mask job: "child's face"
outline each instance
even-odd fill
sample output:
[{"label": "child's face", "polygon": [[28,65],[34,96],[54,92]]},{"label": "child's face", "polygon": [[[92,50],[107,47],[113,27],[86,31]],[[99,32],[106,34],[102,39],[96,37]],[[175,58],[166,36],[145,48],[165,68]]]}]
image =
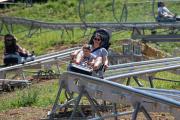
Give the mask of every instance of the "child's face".
[{"label": "child's face", "polygon": [[87,49],[83,49],[84,56],[87,57],[90,55],[91,51]]}]

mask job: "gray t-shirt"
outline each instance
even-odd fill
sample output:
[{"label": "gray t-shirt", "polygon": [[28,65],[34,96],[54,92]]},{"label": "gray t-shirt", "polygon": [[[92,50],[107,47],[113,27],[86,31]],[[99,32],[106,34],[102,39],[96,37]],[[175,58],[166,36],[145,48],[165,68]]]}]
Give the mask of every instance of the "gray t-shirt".
[{"label": "gray t-shirt", "polygon": [[159,7],[158,10],[158,14],[161,18],[161,16],[166,17],[166,16],[171,14],[171,12],[165,7]]},{"label": "gray t-shirt", "polygon": [[[102,48],[98,49],[92,52],[91,54],[91,58],[96,59],[94,58],[100,57],[104,57],[108,56],[108,52],[105,48]],[[96,72],[96,75],[93,76],[99,76],[97,77],[103,78],[103,71],[99,70],[101,71]],[[82,60],[80,63],[80,65],[85,66],[83,67],[87,66],[83,63],[86,61]],[[80,53],[83,57],[83,51],[80,51],[79,55]],[[84,59],[88,59],[90,58],[86,58]]]},{"label": "gray t-shirt", "polygon": [[[108,52],[105,48],[102,48],[98,49],[91,53],[97,57],[104,57],[108,56]],[[97,73],[93,76],[99,76],[97,77],[103,78],[103,73],[105,73],[101,70],[97,71],[99,72],[95,72]]]},{"label": "gray t-shirt", "polygon": [[105,48],[102,48],[98,49],[92,52],[92,54],[96,56],[97,57],[104,57],[108,56],[108,52]]}]

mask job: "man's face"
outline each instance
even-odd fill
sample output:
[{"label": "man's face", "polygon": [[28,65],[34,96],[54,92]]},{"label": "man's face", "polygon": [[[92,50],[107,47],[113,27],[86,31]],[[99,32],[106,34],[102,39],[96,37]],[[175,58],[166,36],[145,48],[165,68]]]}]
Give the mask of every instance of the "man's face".
[{"label": "man's face", "polygon": [[89,56],[91,52],[89,52],[91,51],[87,49],[83,49],[84,56],[87,57]]}]

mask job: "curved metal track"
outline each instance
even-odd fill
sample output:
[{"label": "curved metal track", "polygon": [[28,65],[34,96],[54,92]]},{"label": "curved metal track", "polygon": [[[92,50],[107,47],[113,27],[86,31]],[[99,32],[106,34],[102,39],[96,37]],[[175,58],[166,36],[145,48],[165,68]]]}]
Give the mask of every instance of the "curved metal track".
[{"label": "curved metal track", "polygon": [[[56,111],[62,110],[64,108],[68,109],[70,105],[73,105],[72,112],[68,119],[73,120],[71,119],[75,119],[75,114],[80,108],[80,112],[82,115],[82,119],[89,119],[93,120],[95,119],[112,118],[117,119],[118,116],[126,115],[128,114],[132,114],[132,118],[133,120],[137,119],[137,116],[139,112],[143,112],[145,116],[148,120],[152,119],[149,113],[150,112],[166,112],[170,113],[177,119],[179,118],[180,106],[180,92],[178,91],[169,90],[147,89],[143,89],[130,87],[126,86],[113,82],[109,81],[105,79],[101,79],[77,73],[71,72],[65,72],[67,73],[63,73],[60,79],[60,84],[57,96],[52,109],[49,113],[49,118],[52,119],[57,113]],[[108,111],[105,115],[100,115],[102,114],[98,111],[100,106],[93,101],[96,99],[101,99],[101,100],[110,102],[113,106],[112,110]],[[88,108],[92,110],[92,113],[97,113],[95,114],[97,115],[93,114],[90,116],[85,116],[81,107],[80,100],[81,102],[82,97],[86,97],[88,102],[90,103],[90,108]],[[75,95],[77,96],[71,96],[71,97],[68,101],[63,104],[61,104],[58,102],[60,98],[62,90],[63,89],[64,89],[70,92],[78,93]],[[127,105],[127,104],[133,106],[133,107],[132,111],[118,112],[116,105],[116,104]],[[102,105],[100,105],[106,107],[106,104]]]},{"label": "curved metal track", "polygon": [[[56,100],[54,104],[53,108],[50,114],[51,118],[55,114],[58,109],[67,108],[71,105],[69,104],[73,105],[73,111],[69,119],[73,119],[75,114],[77,110],[81,105],[79,104],[82,96],[88,97],[87,98],[90,103],[93,112],[98,114],[98,116],[91,116],[92,119],[97,119],[113,117],[117,117],[123,115],[132,114],[132,119],[136,119],[138,112],[142,111],[145,115],[147,119],[152,119],[148,112],[168,112],[172,114],[175,118],[179,118],[180,106],[180,95],[179,91],[151,89],[127,87],[118,83],[112,82],[114,80],[136,75],[143,74],[151,73],[169,70],[174,69],[179,69],[180,67],[179,57],[175,58],[170,58],[140,62],[129,63],[121,65],[115,65],[110,67],[109,70],[113,69],[121,71],[124,67],[130,70],[126,73],[121,74],[117,73],[103,79],[105,80],[94,77],[71,72],[66,72],[62,74],[60,81],[60,85]],[[5,72],[11,70],[15,70],[33,66],[34,65],[43,64],[47,62],[52,63],[56,62],[58,58],[61,59],[68,56],[72,52],[72,48],[58,53],[51,54],[39,57],[37,60],[23,64],[0,69],[0,72]],[[129,112],[127,111],[122,113],[117,111],[115,107],[115,111],[111,110],[112,114],[106,114],[105,116],[101,115],[98,111],[99,107],[98,104],[95,104],[95,99],[100,99],[106,101],[112,102],[114,104],[123,104],[128,105],[126,104],[132,105],[134,109]],[[59,99],[62,89],[68,90],[68,94],[74,92],[78,94],[78,96],[72,96],[68,99],[67,103],[63,104],[64,105],[58,103]],[[140,69],[145,67],[149,69]],[[132,72],[131,69],[132,67]]]},{"label": "curved metal track", "polygon": [[0,78],[2,79],[6,79],[6,77],[8,73],[9,72],[13,72],[20,77],[22,77],[22,79],[26,79],[26,75],[25,77],[23,70],[28,69],[42,69],[44,65],[45,68],[48,67],[47,69],[50,69],[52,65],[56,65],[58,72],[59,75],[60,73],[60,68],[58,62],[69,62],[70,58],[70,53],[71,53],[75,50],[77,50],[81,47],[74,47],[76,48],[72,48],[60,51],[61,52],[56,52],[40,56],[36,57],[34,61],[27,62],[23,64],[19,64],[12,66],[1,68],[0,69]]},{"label": "curved metal track", "polygon": [[36,28],[53,29],[70,29],[83,28],[81,29],[90,28],[104,28],[109,29],[124,30],[136,28],[145,29],[150,29],[167,28],[180,28],[180,22],[170,22],[164,23],[150,22],[128,23],[118,23],[106,22],[86,23],[86,25],[83,23],[52,23],[44,22],[33,20],[26,19],[20,18],[4,17],[0,17],[1,23],[7,24],[11,25],[16,24],[27,26],[35,27]]},{"label": "curved metal track", "polygon": [[133,78],[138,85],[142,87],[143,86],[138,79],[141,78],[148,81],[149,82],[151,87],[153,88],[154,86],[153,81],[156,80],[160,80],[170,82],[180,82],[179,80],[170,80],[158,78],[155,77],[155,74],[158,72],[163,71],[175,70],[170,72],[172,72],[178,75],[180,74],[180,57],[176,57],[174,58],[169,58],[153,60],[144,61],[128,63],[115,65],[110,66],[105,73],[105,79],[110,80],[111,80],[112,76],[114,81],[115,80],[121,83],[125,82],[123,81],[125,80],[121,79],[118,78],[121,76],[121,78],[128,78],[126,85],[129,85],[130,83],[131,78]]}]

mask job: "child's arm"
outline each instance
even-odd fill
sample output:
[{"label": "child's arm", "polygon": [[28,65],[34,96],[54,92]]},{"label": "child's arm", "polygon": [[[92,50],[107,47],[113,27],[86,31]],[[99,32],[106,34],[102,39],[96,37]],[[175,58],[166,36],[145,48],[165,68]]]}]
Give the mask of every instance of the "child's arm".
[{"label": "child's arm", "polygon": [[82,49],[79,49],[74,51],[70,54],[71,60],[72,63],[76,63],[76,60],[78,55],[81,50]]},{"label": "child's arm", "polygon": [[80,64],[81,60],[82,62],[83,56],[83,52],[81,50],[77,55],[75,61],[76,64]]},{"label": "child's arm", "polygon": [[78,50],[73,51],[70,55],[71,57],[72,58],[73,58],[78,55],[78,53],[82,50],[80,49]]},{"label": "child's arm", "polygon": [[95,63],[95,59],[92,59],[92,61],[88,62],[88,65],[91,67],[93,67]]}]

